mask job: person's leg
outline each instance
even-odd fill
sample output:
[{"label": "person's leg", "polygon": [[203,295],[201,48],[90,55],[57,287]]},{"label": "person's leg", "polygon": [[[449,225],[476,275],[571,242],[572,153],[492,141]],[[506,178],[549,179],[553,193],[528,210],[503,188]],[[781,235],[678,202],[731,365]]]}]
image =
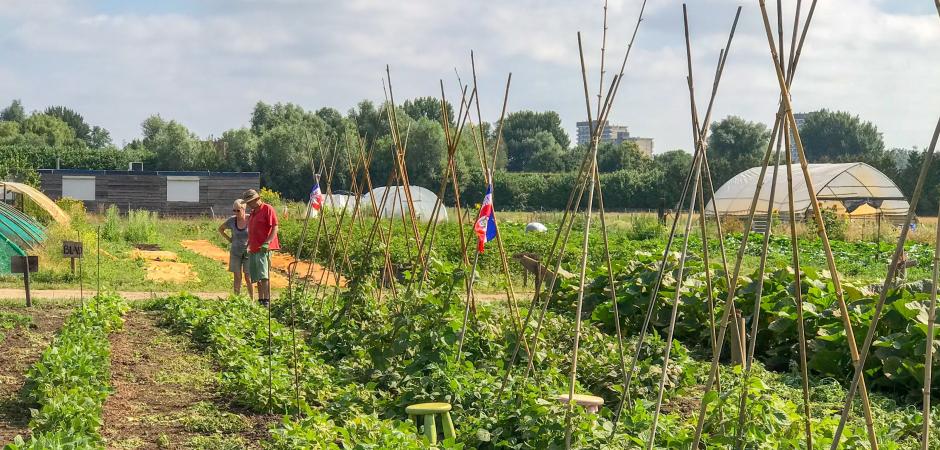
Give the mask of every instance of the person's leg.
[{"label": "person's leg", "polygon": [[246,266],[244,273],[245,282],[247,293],[250,299],[254,299],[253,292],[253,288],[249,273],[248,272],[247,268]]},{"label": "person's leg", "polygon": [[233,286],[234,294],[236,295],[240,295],[242,278],[242,273],[240,272],[234,272],[233,275],[234,280],[233,281]]},{"label": "person's leg", "polygon": [[264,279],[259,282],[259,297],[269,301],[271,297],[270,290],[270,282],[268,279]]}]

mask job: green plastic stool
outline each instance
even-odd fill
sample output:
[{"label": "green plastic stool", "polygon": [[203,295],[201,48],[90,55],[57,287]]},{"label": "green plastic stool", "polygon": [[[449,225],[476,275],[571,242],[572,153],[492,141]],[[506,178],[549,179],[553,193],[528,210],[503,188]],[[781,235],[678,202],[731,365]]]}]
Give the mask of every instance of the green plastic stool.
[{"label": "green plastic stool", "polygon": [[445,438],[456,438],[455,429],[450,414],[452,408],[449,403],[423,403],[411,405],[406,408],[406,412],[412,420],[423,416],[424,434],[432,445],[437,443],[436,415],[440,414],[442,418],[443,433]]}]

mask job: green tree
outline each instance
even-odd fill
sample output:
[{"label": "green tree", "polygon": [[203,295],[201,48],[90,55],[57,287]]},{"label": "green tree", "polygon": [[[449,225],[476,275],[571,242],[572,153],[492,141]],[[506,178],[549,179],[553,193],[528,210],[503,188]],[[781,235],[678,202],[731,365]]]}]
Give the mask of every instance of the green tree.
[{"label": "green tree", "polygon": [[23,123],[27,117],[26,113],[21,101],[18,99],[14,99],[8,107],[0,111],[0,120],[18,123]]},{"label": "green tree", "polygon": [[0,121],[0,142],[9,142],[15,139],[20,135],[20,124],[15,122],[9,121]]},{"label": "green tree", "polygon": [[[916,213],[925,216],[935,216],[938,211],[938,202],[940,202],[940,154],[935,153],[925,182],[921,198],[918,204]],[[901,172],[899,177],[895,178],[906,197],[911,198],[925,159],[926,151],[918,151],[914,150],[909,153],[909,159],[907,165]]]},{"label": "green tree", "polygon": [[380,110],[370,100],[363,100],[356,105],[356,107],[350,109],[347,114],[347,118],[354,124],[359,134],[365,138],[367,148],[372,148],[372,143],[388,134],[389,130],[388,122],[384,107]]},{"label": "green tree", "polygon": [[23,130],[25,135],[34,135],[47,145],[52,146],[63,146],[75,144],[75,135],[73,130],[63,121],[55,117],[44,114],[33,114],[23,122]]},{"label": "green tree", "polygon": [[[418,98],[407,100],[402,104],[402,108],[408,116],[416,120],[423,117],[438,123],[442,123],[441,118],[441,103],[439,99],[432,97],[418,97]],[[449,125],[453,128],[455,122],[454,111],[450,102],[446,102],[446,107]]]},{"label": "green tree", "polygon": [[642,172],[647,171],[651,168],[652,162],[652,158],[644,154],[634,142],[628,141],[624,141],[618,145],[611,143],[603,143],[599,145],[597,157],[599,171],[604,172],[613,172],[626,169],[636,170]]},{"label": "green tree", "polygon": [[68,125],[74,132],[75,138],[87,143],[91,132],[91,128],[80,113],[64,106],[50,106],[44,112],[44,114],[60,119]]},{"label": "green tree", "polygon": [[258,138],[247,128],[227,130],[223,134],[221,140],[224,150],[225,160],[227,164],[225,170],[240,172],[247,171],[256,171],[258,143]]},{"label": "green tree", "polygon": [[824,109],[819,111],[808,113],[803,124],[799,129],[801,138],[807,158],[810,162],[828,163],[835,162],[877,161],[884,156],[885,148],[881,134],[875,125],[870,122],[861,120],[858,116],[842,111],[833,112]]},{"label": "green tree", "polygon": [[143,147],[154,154],[154,163],[158,170],[186,170],[195,169],[196,162],[203,163],[202,159],[196,156],[201,150],[198,146],[198,138],[184,126],[172,120],[167,122],[157,114],[146,119],[142,124],[142,128],[144,136],[142,143]]},{"label": "green tree", "polygon": [[534,148],[527,139],[532,139],[540,132],[546,132],[551,135],[555,143],[563,149],[568,149],[570,142],[568,135],[561,126],[560,116],[554,111],[541,112],[527,111],[520,111],[509,114],[505,119],[502,127],[503,140],[506,146],[507,160],[507,169],[511,171],[523,171],[530,170],[529,163],[535,155],[538,149]]},{"label": "green tree", "polygon": [[711,125],[711,133],[708,139],[708,148],[709,164],[716,188],[739,173],[750,168],[761,165],[770,137],[770,133],[765,125],[761,123],[748,121],[736,116],[729,116]]},{"label": "green tree", "polygon": [[[325,129],[325,125],[319,119],[308,127],[295,123],[287,123],[281,124],[264,132],[258,142],[257,151],[257,165],[261,170],[261,180],[263,185],[280,193],[287,198],[297,200],[306,198],[312,186],[314,162],[319,164],[320,154],[313,155],[308,144],[308,135],[321,135]],[[330,160],[329,156],[323,159]]]},{"label": "green tree", "polygon": [[668,208],[674,208],[681,194],[682,188],[693,160],[691,155],[683,150],[674,150],[660,154],[654,155],[654,166],[660,173],[658,185],[658,191],[662,199],[664,199]]},{"label": "green tree", "polygon": [[278,103],[271,105],[259,101],[256,105],[252,113],[251,121],[251,130],[258,136],[262,136],[266,131],[282,125],[293,124],[301,125],[306,124],[311,124],[320,119],[314,114],[293,103]]},{"label": "green tree", "polygon": [[527,171],[538,172],[559,172],[565,170],[564,150],[556,141],[552,134],[546,131],[539,131],[535,135],[524,138],[515,145],[518,152],[532,155],[525,168]]},{"label": "green tree", "polygon": [[108,147],[113,145],[111,136],[108,130],[98,126],[93,126],[86,141],[88,146],[91,148],[100,149]]}]

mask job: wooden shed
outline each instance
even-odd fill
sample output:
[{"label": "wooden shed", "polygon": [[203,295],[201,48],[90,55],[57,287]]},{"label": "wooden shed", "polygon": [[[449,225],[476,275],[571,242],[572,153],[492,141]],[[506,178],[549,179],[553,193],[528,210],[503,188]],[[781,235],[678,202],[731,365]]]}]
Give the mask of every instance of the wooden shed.
[{"label": "wooden shed", "polygon": [[157,212],[164,216],[230,215],[233,201],[248,189],[260,189],[260,174],[256,172],[143,171],[116,171],[65,169],[40,169],[40,190],[53,200],[65,197],[82,200],[89,211],[103,211],[111,205],[116,205],[124,214],[129,210],[147,210]]}]

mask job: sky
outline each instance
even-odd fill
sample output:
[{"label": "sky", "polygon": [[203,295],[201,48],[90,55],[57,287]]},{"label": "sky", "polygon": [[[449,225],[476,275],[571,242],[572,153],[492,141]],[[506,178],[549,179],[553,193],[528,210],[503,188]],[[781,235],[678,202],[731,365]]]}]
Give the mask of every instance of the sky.
[{"label": "sky", "polygon": [[[592,103],[597,101],[603,8],[603,0],[401,0],[166,0],[149,2],[125,0],[0,0],[0,105],[20,98],[28,111],[64,104],[82,113],[89,123],[107,128],[118,145],[140,136],[140,123],[153,113],[181,122],[201,137],[218,136],[227,129],[247,126],[255,102],[293,102],[313,111],[327,105],[344,112],[363,99],[382,101],[385,66],[389,65],[396,100],[439,94],[442,79],[451,101],[459,96],[457,76],[470,81],[470,50],[475,53],[484,121],[497,121],[508,74],[513,73],[507,110],[556,110],[574,142],[575,122],[586,119],[576,32],[582,33]],[[795,112],[825,109],[849,111],[877,124],[888,148],[927,147],[940,110],[940,18],[932,0],[819,0],[791,92]],[[649,0],[609,121],[629,126],[633,135],[655,138],[655,152],[691,148],[692,138],[681,1]],[[716,64],[738,5],[744,7],[715,102],[713,121],[731,115],[770,124],[779,92],[757,0],[688,0],[697,108],[704,114]],[[618,70],[643,0],[610,0],[608,13],[607,80]],[[788,42],[796,0],[782,0]],[[768,0],[768,8],[775,14],[776,2]],[[803,1],[804,16],[811,0]]]}]

